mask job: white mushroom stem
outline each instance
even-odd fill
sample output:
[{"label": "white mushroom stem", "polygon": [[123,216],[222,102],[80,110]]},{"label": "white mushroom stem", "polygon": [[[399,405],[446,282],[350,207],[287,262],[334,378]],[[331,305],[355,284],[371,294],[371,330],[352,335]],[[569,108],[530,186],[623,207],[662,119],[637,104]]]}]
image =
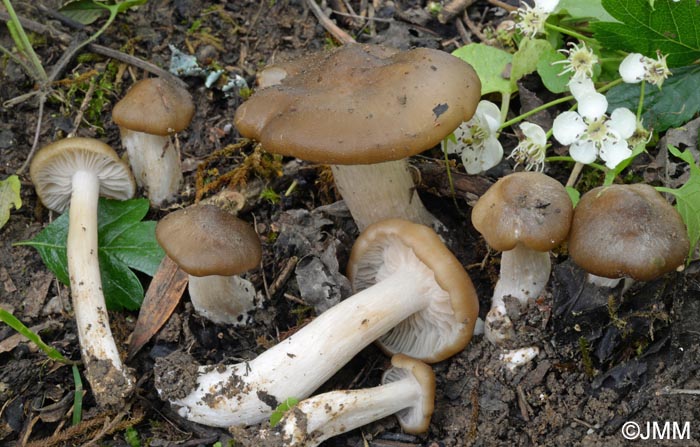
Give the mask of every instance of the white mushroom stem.
[{"label": "white mushroom stem", "polygon": [[133,379],[122,363],[110,327],[102,287],[98,257],[98,235],[97,212],[100,185],[97,175],[87,170],[79,170],[72,176],[72,191],[69,214],[69,223],[67,243],[67,258],[74,312],[76,319],[82,357],[86,367],[86,374],[96,399],[103,406],[117,405],[120,399],[129,395],[134,386]]},{"label": "white mushroom stem", "polygon": [[315,447],[323,441],[416,405],[422,397],[421,386],[413,376],[409,374],[399,380],[369,389],[336,391],[324,393],[304,400],[286,414],[279,424],[282,438],[280,445],[292,447]]},{"label": "white mushroom stem", "polygon": [[201,277],[190,275],[188,288],[191,301],[196,312],[213,322],[219,324],[228,324],[238,326],[247,325],[249,318],[248,312],[256,308],[256,293],[255,288],[251,282],[237,275],[227,276],[210,275]]},{"label": "white mushroom stem", "polygon": [[426,276],[427,267],[418,261],[420,268],[413,263],[405,268],[393,273],[374,285],[354,295],[328,310],[300,330],[251,361],[227,366],[199,366],[195,390],[185,390],[185,398],[176,398],[184,390],[163,388],[162,384],[177,378],[180,372],[169,370],[159,371],[156,364],[157,387],[161,395],[177,408],[180,415],[192,421],[211,426],[225,427],[256,424],[266,420],[279,403],[290,397],[302,399],[308,396],[365,347],[411,315],[428,307],[431,300],[429,290],[439,287],[431,274]]},{"label": "white mushroom stem", "polygon": [[520,349],[507,350],[501,353],[499,358],[504,362],[504,366],[510,371],[512,372],[519,367],[527,364],[539,355],[539,347],[530,346],[532,347],[518,348]]},{"label": "white mushroom stem", "polygon": [[180,155],[170,136],[162,136],[133,131],[121,127],[121,140],[128,153],[129,161],[137,184],[145,189],[147,197],[154,206],[159,206],[164,202],[175,197],[183,181],[181,166]]},{"label": "white mushroom stem", "polygon": [[407,160],[401,160],[365,165],[331,165],[335,183],[360,231],[373,223],[390,218],[400,218],[425,225],[433,228],[442,227],[441,223],[425,208],[417,193]]},{"label": "white mushroom stem", "polygon": [[613,288],[618,285],[622,278],[608,278],[592,274],[593,273],[587,273],[587,281],[592,284],[599,287]]},{"label": "white mushroom stem", "polygon": [[527,305],[528,301],[537,298],[544,289],[548,281],[551,270],[551,261],[548,252],[541,252],[530,249],[519,243],[513,249],[502,253],[499,279],[496,284],[492,301],[492,306],[485,320],[485,335],[488,340],[497,345],[513,337],[513,324],[507,314],[504,299],[507,295],[517,299],[523,307]]}]

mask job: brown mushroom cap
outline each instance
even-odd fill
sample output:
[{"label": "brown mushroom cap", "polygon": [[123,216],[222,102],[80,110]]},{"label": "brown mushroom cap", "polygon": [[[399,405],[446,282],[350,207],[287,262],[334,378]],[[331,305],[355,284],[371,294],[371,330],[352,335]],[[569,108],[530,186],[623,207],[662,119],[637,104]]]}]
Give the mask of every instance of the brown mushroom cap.
[{"label": "brown mushroom cap", "polygon": [[113,121],[119,126],[133,131],[165,136],[172,133],[179,132],[188,126],[194,114],[194,105],[189,92],[160,78],[148,78],[136,82],[122,99],[115,105],[112,113]]},{"label": "brown mushroom cap", "polygon": [[135,190],[135,183],[128,166],[124,163],[110,146],[98,140],[90,138],[75,137],[58,140],[44,147],[36,153],[30,166],[30,176],[40,199],[46,207],[58,212],[64,212],[69,206],[72,190],[72,176],[78,170],[90,170],[98,176],[100,183],[100,195],[113,199],[124,200],[133,197]]},{"label": "brown mushroom cap", "polygon": [[212,205],[198,205],[182,209],[171,213],[160,220],[156,227],[156,238],[167,254],[174,261],[187,273],[194,276],[207,276],[211,275],[230,276],[239,274],[258,266],[261,259],[261,244],[255,231],[248,223]]},{"label": "brown mushroom cap", "polygon": [[321,58],[313,54],[306,69],[297,74],[285,77],[281,84],[269,86],[258,91],[236,111],[234,122],[242,136],[259,140],[267,151],[320,163],[343,164],[368,164],[402,159],[433,147],[473,115],[480,97],[480,82],[474,70],[467,63],[445,52],[423,48],[400,52],[379,46],[351,44],[328,53]]},{"label": "brown mushroom cap", "polygon": [[473,208],[471,217],[473,226],[479,231],[490,246],[499,251],[513,250],[518,242],[531,249],[544,252],[552,249],[565,240],[569,231],[573,215],[572,203],[565,189],[559,182],[544,174],[537,172],[519,172],[502,177],[481,196]]},{"label": "brown mushroom cap", "polygon": [[428,308],[409,317],[379,339],[376,343],[389,354],[401,352],[429,363],[440,361],[461,351],[470,341],[478,314],[478,297],[469,276],[461,264],[432,229],[426,226],[399,219],[388,219],[371,225],[364,230],[354,244],[347,267],[348,275],[355,292],[371,287],[384,264],[383,254],[394,244],[402,244],[413,252],[416,257],[432,271],[435,281],[447,295],[447,303],[436,298]]},{"label": "brown mushroom cap", "polygon": [[435,392],[436,386],[434,372],[430,366],[418,360],[402,354],[396,354],[390,359],[393,367],[385,372],[382,378],[382,383],[384,384],[400,380],[408,375],[412,375],[420,387],[422,392],[419,400],[415,402],[414,406],[399,411],[396,415],[402,428],[406,433],[413,434],[419,434],[427,431],[434,411]]},{"label": "brown mushroom cap", "polygon": [[679,213],[651,186],[644,184],[614,185],[594,188],[582,196],[575,210],[569,241],[569,252],[575,263],[588,272],[598,276],[613,278],[629,277],[637,280],[649,281],[675,269],[683,263],[689,251],[689,242],[685,225]]}]

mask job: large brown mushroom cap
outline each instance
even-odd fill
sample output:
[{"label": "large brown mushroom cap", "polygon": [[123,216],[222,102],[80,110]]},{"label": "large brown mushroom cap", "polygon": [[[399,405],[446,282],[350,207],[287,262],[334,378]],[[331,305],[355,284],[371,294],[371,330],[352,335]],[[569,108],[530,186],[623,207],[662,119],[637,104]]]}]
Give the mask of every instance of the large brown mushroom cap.
[{"label": "large brown mushroom cap", "polygon": [[207,276],[211,275],[230,276],[239,274],[258,266],[261,259],[261,246],[258,236],[252,227],[244,221],[212,205],[199,205],[182,209],[171,213],[159,221],[156,227],[156,238],[167,254],[174,261],[187,273],[194,276]]},{"label": "large brown mushroom cap", "polygon": [[354,244],[347,267],[348,275],[355,292],[371,287],[377,280],[378,275],[386,275],[388,270],[401,264],[393,261],[394,266],[387,266],[385,258],[395,244],[407,247],[434,275],[434,280],[444,292],[445,297],[434,297],[429,307],[425,310],[412,315],[379,339],[376,343],[389,354],[403,353],[429,363],[440,361],[461,351],[470,341],[478,314],[478,298],[470,278],[459,261],[444,244],[433,230],[426,226],[399,219],[388,219],[371,225],[364,230]]},{"label": "large brown mushroom cap", "polygon": [[402,354],[396,354],[390,359],[393,367],[385,372],[382,378],[382,383],[385,384],[400,380],[404,377],[412,375],[421,390],[420,397],[413,406],[400,411],[396,415],[402,428],[406,433],[415,434],[420,434],[428,431],[434,408],[436,384],[435,381],[435,374],[430,366],[418,360]]},{"label": "large brown mushroom cap", "polygon": [[312,56],[308,66],[298,74],[286,76],[281,83],[259,90],[236,111],[234,122],[241,135],[258,140],[267,151],[315,162],[335,164],[367,164],[406,158],[436,145],[462,123],[473,115],[480,96],[480,82],[474,70],[465,62],[445,52],[423,48],[400,52],[376,46],[352,44],[344,46],[321,57]]},{"label": "large brown mushroom cap", "polygon": [[136,82],[122,99],[114,107],[112,114],[114,122],[119,126],[133,131],[164,136],[172,133],[179,132],[188,126],[194,114],[194,105],[189,92],[160,78],[148,78]]},{"label": "large brown mushroom cap", "polygon": [[30,176],[40,199],[46,207],[60,213],[67,209],[71,199],[73,174],[78,170],[90,170],[96,174],[100,182],[100,195],[113,199],[124,200],[133,197],[135,190],[135,183],[128,166],[124,163],[110,146],[98,140],[90,138],[75,137],[58,140],[44,147],[36,153],[30,166]]},{"label": "large brown mushroom cap", "polygon": [[679,213],[651,186],[644,184],[614,185],[595,188],[583,195],[575,210],[569,241],[569,252],[574,262],[589,273],[608,278],[630,277],[637,280],[649,281],[675,269],[683,263],[689,251],[689,242],[685,225]]},{"label": "large brown mushroom cap", "polygon": [[565,189],[559,182],[544,174],[537,172],[517,172],[501,178],[482,195],[473,208],[471,217],[473,225],[491,247],[499,251],[513,250],[518,242],[531,249],[544,252],[552,249],[565,240],[569,231],[573,215],[572,203]]}]

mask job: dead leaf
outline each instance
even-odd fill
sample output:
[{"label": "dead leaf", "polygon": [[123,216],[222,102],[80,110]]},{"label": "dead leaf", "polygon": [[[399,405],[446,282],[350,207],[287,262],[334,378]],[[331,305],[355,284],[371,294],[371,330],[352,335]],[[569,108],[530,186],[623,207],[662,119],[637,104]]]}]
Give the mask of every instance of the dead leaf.
[{"label": "dead leaf", "polygon": [[176,263],[167,256],[165,256],[151,282],[147,291],[139,313],[138,319],[130,341],[128,357],[130,359],[140,350],[163,325],[169,318],[175,308],[178,304],[188,282],[188,274],[181,270]]}]

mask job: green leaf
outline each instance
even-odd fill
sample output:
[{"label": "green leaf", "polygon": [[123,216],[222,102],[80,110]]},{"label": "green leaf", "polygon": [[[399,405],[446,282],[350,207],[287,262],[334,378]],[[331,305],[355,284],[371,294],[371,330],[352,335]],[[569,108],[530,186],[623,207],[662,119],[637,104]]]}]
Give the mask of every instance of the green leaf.
[{"label": "green leaf", "polygon": [[276,408],[272,413],[269,420],[271,427],[275,427],[280,421],[286,412],[298,404],[299,400],[293,397],[289,397]]},{"label": "green leaf", "polygon": [[565,186],[566,191],[570,198],[572,202],[574,209],[580,200],[580,192],[573,187],[571,186]]},{"label": "green leaf", "polygon": [[517,81],[526,75],[531,73],[537,70],[539,60],[545,53],[553,51],[551,44],[545,40],[541,39],[527,39],[523,39],[518,50],[513,56],[510,78],[511,88],[517,88]]},{"label": "green leaf", "polygon": [[89,25],[93,23],[107,12],[104,7],[99,6],[94,0],[77,0],[68,2],[59,9],[59,12],[67,17],[84,25]]},{"label": "green leaf", "polygon": [[574,19],[594,18],[600,21],[610,22],[614,22],[615,20],[602,6],[601,0],[588,0],[584,1],[578,0],[561,0],[556,8],[555,13],[560,13],[566,11]]},{"label": "green leaf", "polygon": [[700,167],[696,164],[693,156],[690,150],[680,151],[672,145],[668,145],[668,149],[672,154],[688,163],[690,167],[690,175],[687,181],[682,187],[675,189],[657,187],[656,189],[662,192],[667,192],[673,194],[676,198],[676,202],[675,207],[681,216],[687,228],[690,244],[690,248],[688,256],[688,263],[695,248],[700,240]]},{"label": "green leaf", "polygon": [[[700,110],[700,91],[697,87],[700,83],[700,67],[695,66],[672,69],[673,74],[665,80],[661,90],[651,85],[646,85],[642,117],[645,127],[661,132],[672,127],[679,127],[692,119]],[[640,84],[627,84],[623,83],[609,90],[606,94],[609,112],[619,107],[626,107],[632,110],[636,110],[639,100]]]},{"label": "green leaf", "polygon": [[459,48],[452,52],[453,55],[469,63],[476,71],[481,81],[482,86],[481,91],[482,96],[489,93],[498,92],[505,94],[510,94],[518,89],[513,89],[507,77],[508,67],[514,57],[509,53],[500,49],[479,43],[473,43]]},{"label": "green leaf", "polygon": [[657,49],[667,56],[668,67],[677,67],[689,65],[700,58],[700,8],[694,0],[683,0],[676,2],[672,0],[658,0],[652,7],[647,0],[603,0],[602,5],[613,17],[623,23],[595,22],[590,25],[596,38],[604,47],[631,52],[637,52],[649,57],[655,57]]},{"label": "green leaf", "polygon": [[12,175],[4,180],[0,180],[0,228],[2,228],[9,219],[10,213],[10,209],[13,205],[16,210],[21,207],[22,203],[20,195],[20,182],[18,176]]},{"label": "green leaf", "polygon": [[[148,211],[149,204],[147,199],[138,199],[123,201],[100,199],[98,211],[98,245],[100,267],[103,289],[108,308],[115,309],[126,308],[132,310],[140,306],[144,293],[142,286],[138,278],[131,269],[140,271],[150,276],[154,275],[163,257],[164,253],[155,239],[155,221],[141,221]],[[66,242],[68,230],[68,213],[64,213],[30,241],[21,242],[16,245],[30,245],[37,249],[48,268],[65,284],[69,284],[69,277],[67,269]]]},{"label": "green leaf", "polygon": [[561,74],[564,69],[563,64],[558,64],[552,65],[553,62],[562,61],[568,58],[550,46],[550,49],[544,52],[541,56],[537,64],[537,71],[543,83],[548,90],[553,93],[568,93],[568,83],[572,77],[572,72]]},{"label": "green leaf", "polygon": [[57,361],[65,363],[70,363],[70,361],[64,357],[61,353],[51,346],[46,344],[39,335],[31,330],[12,314],[0,306],[0,320],[31,341],[41,349],[50,358]]}]

